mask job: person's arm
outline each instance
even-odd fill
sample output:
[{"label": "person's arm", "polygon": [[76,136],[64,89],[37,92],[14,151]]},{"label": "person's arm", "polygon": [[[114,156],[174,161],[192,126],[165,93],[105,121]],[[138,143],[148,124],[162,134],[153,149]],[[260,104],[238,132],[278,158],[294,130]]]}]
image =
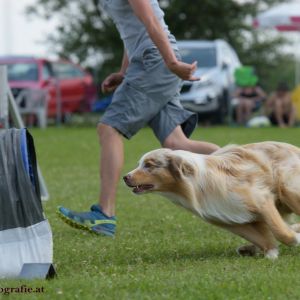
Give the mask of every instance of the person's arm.
[{"label": "person's arm", "polygon": [[273,113],[273,108],[275,99],[275,95],[273,94],[269,97],[268,97],[265,103],[265,107],[264,105],[265,111],[265,115],[269,115],[267,116],[271,115],[272,111]]},{"label": "person's arm", "polygon": [[274,115],[277,122],[279,126],[279,127],[283,128],[287,126],[286,125],[283,119],[283,118],[282,101],[276,97],[274,101]]},{"label": "person's arm", "polygon": [[287,101],[289,104],[289,111],[288,122],[288,126],[291,127],[295,125],[296,119],[296,109],[292,101],[290,93],[289,93],[285,96],[287,97]]},{"label": "person's arm", "polygon": [[123,57],[121,67],[119,72],[113,73],[108,76],[102,83],[101,85],[101,89],[103,93],[108,93],[114,91],[122,82],[128,66],[129,65],[128,56],[126,50],[124,49]]},{"label": "person's arm", "polygon": [[292,104],[291,103],[291,108],[289,116],[288,125],[289,127],[293,127],[295,125],[296,119],[296,109],[294,105]]},{"label": "person's arm", "polygon": [[136,15],[141,21],[145,26],[148,33],[150,37],[160,52],[166,64],[170,71],[174,73],[182,79],[194,81],[200,79],[192,75],[197,67],[197,62],[190,64],[185,63],[178,61],[174,52],[172,48],[166,33],[162,27],[158,19],[155,15],[149,0],[128,0],[133,10]]},{"label": "person's arm", "polygon": [[257,100],[265,100],[267,96],[263,89],[259,87],[256,87],[256,92],[258,96],[257,95]]},{"label": "person's arm", "polygon": [[241,90],[241,88],[237,88],[234,92],[234,95],[232,95],[236,98],[240,98]]}]

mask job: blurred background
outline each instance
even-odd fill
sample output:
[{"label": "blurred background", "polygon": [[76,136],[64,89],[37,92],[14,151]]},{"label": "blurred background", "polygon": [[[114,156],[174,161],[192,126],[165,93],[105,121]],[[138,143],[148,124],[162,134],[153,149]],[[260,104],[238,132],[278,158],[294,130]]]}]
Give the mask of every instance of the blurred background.
[{"label": "blurred background", "polygon": [[[99,88],[102,80],[110,73],[118,70],[122,58],[123,46],[113,23],[101,9],[97,0],[0,0],[0,63],[8,66],[9,85],[26,123],[43,127],[53,123],[74,122],[89,113],[89,121],[95,113],[102,113],[110,102],[112,96],[102,95]],[[237,89],[252,85],[261,88],[265,94],[257,110],[250,111],[256,116],[265,116],[263,107],[268,97],[277,89],[279,83],[284,83],[293,97],[294,105],[299,117],[300,92],[297,92],[300,74],[297,68],[300,58],[300,11],[290,8],[278,10],[292,17],[293,26],[280,15],[274,24],[265,14],[281,5],[300,5],[300,1],[258,0],[197,0],[189,2],[178,0],[160,0],[160,4],[165,13],[165,21],[178,40],[183,60],[187,61],[198,60],[198,72],[202,80],[195,85],[184,81],[181,92],[181,99],[183,106],[198,113],[200,122],[210,125],[221,123],[230,124],[237,123],[237,108],[240,103],[236,94]],[[247,77],[255,76],[255,80],[251,83],[237,84],[248,71]]]}]

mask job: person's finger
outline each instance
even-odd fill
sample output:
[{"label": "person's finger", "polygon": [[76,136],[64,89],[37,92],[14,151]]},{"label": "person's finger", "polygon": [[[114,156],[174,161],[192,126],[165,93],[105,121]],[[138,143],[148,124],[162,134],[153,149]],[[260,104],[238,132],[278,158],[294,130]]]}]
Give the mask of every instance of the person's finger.
[{"label": "person's finger", "polygon": [[105,93],[105,87],[104,82],[102,82],[101,87],[102,94],[103,93]]},{"label": "person's finger", "polygon": [[102,83],[101,88],[102,92],[105,93],[109,92],[109,87],[110,87],[112,83],[110,78],[106,78]]},{"label": "person's finger", "polygon": [[103,93],[105,93],[109,92],[109,83],[108,83],[105,81],[104,81],[101,86],[101,89]]},{"label": "person's finger", "polygon": [[192,81],[198,81],[202,79],[200,77],[192,76],[187,80]]},{"label": "person's finger", "polygon": [[108,86],[111,85],[111,80],[112,79],[108,78],[104,80],[103,84],[104,86]]}]

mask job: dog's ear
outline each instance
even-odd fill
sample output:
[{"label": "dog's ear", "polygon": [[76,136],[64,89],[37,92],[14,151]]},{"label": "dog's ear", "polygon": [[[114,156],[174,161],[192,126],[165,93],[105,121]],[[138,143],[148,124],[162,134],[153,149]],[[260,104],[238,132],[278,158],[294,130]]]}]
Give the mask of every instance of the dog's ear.
[{"label": "dog's ear", "polygon": [[195,172],[193,166],[189,163],[185,161],[180,157],[172,155],[170,157],[169,155],[167,159],[168,161],[168,169],[175,179],[180,179],[184,176],[190,176],[194,175]]}]

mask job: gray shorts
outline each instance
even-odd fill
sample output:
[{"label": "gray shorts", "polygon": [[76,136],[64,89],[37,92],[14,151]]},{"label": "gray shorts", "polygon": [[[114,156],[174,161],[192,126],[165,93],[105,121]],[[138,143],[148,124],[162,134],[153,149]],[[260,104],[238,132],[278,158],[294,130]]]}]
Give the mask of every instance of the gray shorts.
[{"label": "gray shorts", "polygon": [[124,79],[122,83],[115,92],[111,103],[100,120],[100,122],[109,125],[117,130],[128,139],[138,132],[141,128],[148,124],[152,129],[159,140],[162,144],[171,132],[180,124],[186,136],[189,137],[195,128],[197,123],[197,115],[184,109],[181,105],[179,99],[179,92],[181,81],[178,77],[169,71],[164,62],[160,54],[156,48],[151,48],[144,51],[141,57],[134,57],[129,65]]}]

